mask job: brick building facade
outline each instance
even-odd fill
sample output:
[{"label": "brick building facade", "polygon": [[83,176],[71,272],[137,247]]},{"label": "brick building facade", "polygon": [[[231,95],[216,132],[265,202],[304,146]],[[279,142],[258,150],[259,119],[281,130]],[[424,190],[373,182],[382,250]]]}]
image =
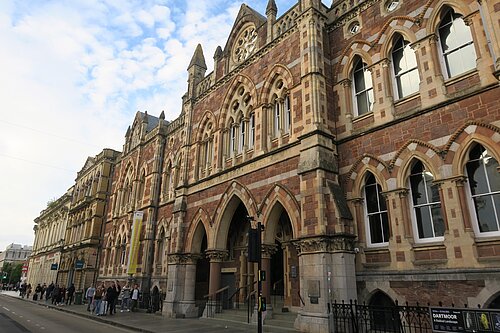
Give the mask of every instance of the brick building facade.
[{"label": "brick building facade", "polygon": [[[278,18],[275,1],[270,0],[264,16],[243,4],[225,45],[214,50],[214,70],[208,74],[202,47],[198,45],[188,68],[188,85],[180,116],[172,122],[139,111],[127,132],[123,150],[115,165],[107,209],[98,280],[136,281],[146,290],[160,290],[165,293],[164,314],[173,317],[194,317],[202,315],[206,299],[227,285],[233,302],[242,302],[255,287],[256,267],[246,259],[247,233],[254,220],[263,223],[263,266],[267,273],[263,293],[271,301],[266,315],[285,308],[297,314],[294,326],[303,332],[329,332],[328,302],[353,299],[372,304],[390,304],[394,302],[464,304],[471,306],[498,307],[500,292],[500,110],[498,106],[500,62],[500,4],[494,1],[454,0],[334,1],[328,8],[318,0],[300,0]],[[133,216],[136,211],[143,212],[137,270],[128,271]]]}]

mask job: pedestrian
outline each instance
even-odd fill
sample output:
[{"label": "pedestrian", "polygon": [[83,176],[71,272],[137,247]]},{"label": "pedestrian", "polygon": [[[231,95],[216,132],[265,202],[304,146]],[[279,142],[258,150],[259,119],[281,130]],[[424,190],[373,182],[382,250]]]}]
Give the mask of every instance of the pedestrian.
[{"label": "pedestrian", "polygon": [[36,301],[38,300],[41,295],[42,289],[41,285],[40,284],[40,283],[36,285],[35,291],[33,296],[33,300]]},{"label": "pedestrian", "polygon": [[47,289],[47,287],[45,283],[44,283],[42,287],[40,298],[40,300],[43,300],[44,295]]},{"label": "pedestrian", "polygon": [[112,282],[110,286],[107,288],[106,295],[106,299],[108,303],[108,306],[109,314],[112,315],[117,312],[115,306],[118,295],[118,291],[115,282]]},{"label": "pedestrian", "polygon": [[139,293],[138,284],[135,284],[131,294],[132,306],[131,311],[134,313],[137,307],[139,297]]},{"label": "pedestrian", "polygon": [[93,301],[96,291],[96,289],[93,284],[86,290],[85,297],[87,301],[87,311],[92,312],[93,308],[90,308],[94,306],[92,305]]},{"label": "pedestrian", "polygon": [[70,305],[72,304],[75,291],[75,287],[73,283],[72,282],[70,286],[67,290],[67,294],[66,305]]},{"label": "pedestrian", "polygon": [[26,290],[26,294],[28,300],[32,291],[32,287],[31,284],[28,284]]},{"label": "pedestrian", "polygon": [[50,282],[52,283],[48,286],[45,294],[46,298],[46,303],[48,303],[48,300],[52,298],[52,296],[54,288],[55,287],[53,282]]},{"label": "pedestrian", "polygon": [[59,298],[60,290],[59,286],[60,285],[56,284],[53,289],[51,295],[52,293],[51,299],[52,297],[52,303],[53,305],[57,305],[57,302]]},{"label": "pedestrian", "polygon": [[66,292],[66,286],[65,288],[64,286],[60,288],[60,293],[58,299],[58,305],[63,305],[65,304]]},{"label": "pedestrian", "polygon": [[121,312],[124,312],[125,309],[128,313],[130,310],[130,302],[131,292],[130,287],[127,282],[127,284],[122,288],[120,295],[121,299]]},{"label": "pedestrian", "polygon": [[103,298],[105,294],[105,291],[104,284],[100,285],[102,286],[97,287],[95,292],[94,299],[93,304],[94,302],[94,310],[96,315],[98,316],[102,315],[103,302]]}]

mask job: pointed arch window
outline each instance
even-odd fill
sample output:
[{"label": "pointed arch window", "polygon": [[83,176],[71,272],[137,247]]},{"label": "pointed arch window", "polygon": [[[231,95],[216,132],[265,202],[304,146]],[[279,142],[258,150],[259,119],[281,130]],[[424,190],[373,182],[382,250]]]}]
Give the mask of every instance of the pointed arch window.
[{"label": "pointed arch window", "polygon": [[418,91],[420,82],[415,53],[409,44],[401,35],[397,35],[394,40],[394,43],[392,51],[392,60],[394,77],[397,89],[397,97],[400,99],[412,94]]},{"label": "pointed arch window", "polygon": [[457,14],[449,7],[444,13],[440,24],[438,28],[441,50],[444,60],[444,64],[449,78],[453,77],[472,69],[476,68],[476,56],[472,36],[470,29],[465,23],[461,15]]},{"label": "pointed arch window", "polygon": [[236,141],[237,133],[237,129],[234,123],[231,123],[230,128],[230,133],[229,152],[229,156],[233,157],[234,156]]},{"label": "pointed arch window", "polygon": [[290,99],[289,95],[286,95],[284,98],[284,131],[285,133],[289,133],[290,132],[291,120],[291,114]]},{"label": "pointed arch window", "polygon": [[473,220],[475,220],[474,229],[478,235],[485,236],[495,236],[500,235],[500,174],[498,170],[499,166],[498,161],[490,155],[488,151],[481,144],[476,144],[471,150],[469,154],[469,160],[466,165],[470,194],[470,206],[472,206]]},{"label": "pointed arch window", "polygon": [[164,229],[162,229],[159,236],[157,246],[157,257],[156,259],[157,265],[162,265],[163,263],[165,248],[165,234]]},{"label": "pointed arch window", "polygon": [[239,130],[238,149],[238,153],[242,153],[245,146],[246,127],[246,123],[243,117],[242,117],[239,124]]},{"label": "pointed arch window", "polygon": [[427,171],[421,161],[417,161],[412,167],[410,177],[411,205],[413,209],[413,214],[415,237],[417,241],[434,241],[443,239],[445,228],[444,220],[442,215],[440,195],[438,187],[432,184],[434,177],[429,171]]},{"label": "pointed arch window", "polygon": [[354,60],[354,65],[353,69],[352,80],[354,83],[353,87],[355,116],[360,116],[372,112],[374,103],[374,99],[372,79],[371,72],[367,68],[367,66],[359,56],[356,56]]},{"label": "pointed arch window", "polygon": [[125,265],[126,261],[126,245],[127,245],[126,241],[126,237],[124,235],[120,248],[120,265]]},{"label": "pointed arch window", "polygon": [[172,178],[173,180],[172,173],[172,166],[170,162],[169,162],[165,171],[164,191],[164,195],[166,200],[168,200],[170,198],[170,194],[172,187]]},{"label": "pointed arch window", "polygon": [[278,98],[276,97],[274,101],[274,117],[273,124],[274,122],[274,127],[273,131],[274,137],[278,137],[280,135],[281,125],[281,103],[280,103]]},{"label": "pointed arch window", "polygon": [[249,149],[253,149],[255,142],[255,113],[251,113],[250,115],[249,122],[249,138],[248,147]]},{"label": "pointed arch window", "polygon": [[367,173],[365,180],[364,194],[365,196],[365,206],[367,237],[367,242],[369,246],[383,246],[388,244],[389,238],[389,221],[385,198],[382,195],[381,186],[377,183],[373,174]]}]

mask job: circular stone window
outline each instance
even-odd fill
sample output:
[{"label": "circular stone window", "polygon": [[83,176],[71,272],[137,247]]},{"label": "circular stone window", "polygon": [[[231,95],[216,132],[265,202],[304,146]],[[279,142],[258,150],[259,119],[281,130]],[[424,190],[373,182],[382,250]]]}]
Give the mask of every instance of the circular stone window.
[{"label": "circular stone window", "polygon": [[250,26],[243,30],[239,35],[236,41],[234,48],[234,56],[233,58],[236,63],[240,63],[249,58],[249,57],[254,51],[256,47],[257,35],[256,30],[254,26]]},{"label": "circular stone window", "polygon": [[354,35],[355,34],[360,31],[360,26],[359,22],[355,21],[357,22],[354,22],[350,25],[348,30],[349,32],[350,33]]},{"label": "circular stone window", "polygon": [[386,10],[389,12],[391,12],[395,10],[398,6],[400,1],[396,0],[390,0],[386,2]]}]

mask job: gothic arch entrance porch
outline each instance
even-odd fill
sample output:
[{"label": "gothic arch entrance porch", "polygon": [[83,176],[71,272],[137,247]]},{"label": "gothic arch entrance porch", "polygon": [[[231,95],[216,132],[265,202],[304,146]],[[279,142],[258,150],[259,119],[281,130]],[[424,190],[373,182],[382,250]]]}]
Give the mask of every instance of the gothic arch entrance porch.
[{"label": "gothic arch entrance porch", "polygon": [[297,252],[292,242],[293,238],[293,232],[292,223],[288,213],[280,202],[276,202],[268,215],[266,226],[266,235],[264,243],[263,264],[264,267],[268,266],[267,270],[268,282],[264,284],[264,293],[269,288],[267,292],[270,306],[274,311],[281,312],[288,312],[291,308],[300,306],[300,302],[298,293],[293,291],[299,291],[299,264]]}]

